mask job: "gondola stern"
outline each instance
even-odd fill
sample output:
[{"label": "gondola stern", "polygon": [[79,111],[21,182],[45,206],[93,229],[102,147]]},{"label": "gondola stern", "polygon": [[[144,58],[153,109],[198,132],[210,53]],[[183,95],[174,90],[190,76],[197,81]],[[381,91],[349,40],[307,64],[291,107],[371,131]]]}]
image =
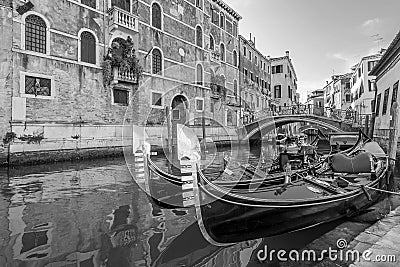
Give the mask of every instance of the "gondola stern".
[{"label": "gondola stern", "polygon": [[206,241],[215,246],[220,246],[218,247],[234,245],[236,243],[224,243],[216,241],[216,240],[217,239],[212,237],[212,233],[208,230],[204,223],[201,208],[208,204],[202,201],[202,197],[206,195],[201,193],[201,186],[204,185],[204,179],[202,179],[204,175],[201,171],[197,165],[197,171],[196,180],[194,181],[194,185],[193,189],[195,202],[194,204],[196,213],[196,217],[198,225],[203,236],[206,240]]}]

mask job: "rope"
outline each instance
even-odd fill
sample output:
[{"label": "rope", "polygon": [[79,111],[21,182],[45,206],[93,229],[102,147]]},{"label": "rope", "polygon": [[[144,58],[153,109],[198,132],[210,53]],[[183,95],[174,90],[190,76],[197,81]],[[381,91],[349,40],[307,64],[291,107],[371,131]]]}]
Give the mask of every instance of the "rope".
[{"label": "rope", "polygon": [[[396,195],[399,195],[400,197],[400,192],[394,192],[386,190],[376,188],[367,186],[363,186],[368,189],[373,190],[380,192]],[[357,186],[362,187],[362,185],[361,185],[347,181],[347,180],[341,177],[337,177],[340,179],[347,182],[349,185],[353,186]]]},{"label": "rope", "polygon": [[399,195],[400,197],[400,192],[394,192],[386,190],[374,188],[373,187],[365,186],[365,188],[366,188],[377,191],[390,194]]}]

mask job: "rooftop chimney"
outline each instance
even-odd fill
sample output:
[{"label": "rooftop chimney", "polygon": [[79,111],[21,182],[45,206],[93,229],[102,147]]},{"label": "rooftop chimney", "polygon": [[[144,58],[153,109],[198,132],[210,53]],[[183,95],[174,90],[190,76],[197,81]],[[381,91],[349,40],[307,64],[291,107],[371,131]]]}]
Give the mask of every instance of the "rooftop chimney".
[{"label": "rooftop chimney", "polygon": [[270,59],[270,55],[268,55],[267,58],[268,62]]},{"label": "rooftop chimney", "polygon": [[250,31],[250,42],[252,40],[252,36]]},{"label": "rooftop chimney", "polygon": [[289,50],[285,51],[287,57],[289,57],[289,51],[287,51]]},{"label": "rooftop chimney", "polygon": [[256,38],[254,36],[254,41],[253,42],[255,47],[256,42]]}]

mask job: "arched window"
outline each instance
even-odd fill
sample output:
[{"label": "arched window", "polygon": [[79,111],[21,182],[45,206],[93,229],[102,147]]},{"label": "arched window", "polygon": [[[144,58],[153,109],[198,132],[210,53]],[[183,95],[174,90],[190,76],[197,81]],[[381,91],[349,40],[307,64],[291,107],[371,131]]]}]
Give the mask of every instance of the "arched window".
[{"label": "arched window", "polygon": [[235,20],[233,23],[233,36],[236,37],[237,37],[238,29],[237,23]]},{"label": "arched window", "polygon": [[225,27],[225,18],[224,13],[221,12],[220,15],[220,26],[223,30]]},{"label": "arched window", "polygon": [[215,44],[213,36],[210,34],[210,43],[209,48],[210,50],[214,50],[215,48]]},{"label": "arched window", "polygon": [[203,35],[201,27],[198,25],[196,28],[196,45],[200,47],[204,46],[203,45]]},{"label": "arched window", "polygon": [[237,66],[237,53],[234,49],[233,54],[233,65],[236,66]]},{"label": "arched window", "polygon": [[93,64],[96,64],[96,40],[93,34],[87,31],[83,31],[80,36],[81,44],[81,61]]},{"label": "arched window", "polygon": [[47,27],[45,21],[41,17],[32,14],[27,16],[25,20],[25,49],[28,50],[46,54]]},{"label": "arched window", "polygon": [[196,70],[196,78],[197,84],[202,85],[203,85],[203,69],[201,64],[198,64]]},{"label": "arched window", "polygon": [[120,8],[126,11],[131,12],[131,1],[129,0],[112,0],[111,3],[112,7],[114,7],[115,6]]},{"label": "arched window", "polygon": [[161,75],[162,67],[162,55],[161,51],[157,48],[154,48],[152,52],[152,72],[153,74],[157,74]]},{"label": "arched window", "polygon": [[152,6],[152,26],[161,30],[162,26],[162,19],[161,8],[159,4],[157,3],[153,3]]},{"label": "arched window", "polygon": [[221,53],[220,57],[221,61],[225,61],[225,47],[223,43],[221,43],[220,46],[220,55]]}]

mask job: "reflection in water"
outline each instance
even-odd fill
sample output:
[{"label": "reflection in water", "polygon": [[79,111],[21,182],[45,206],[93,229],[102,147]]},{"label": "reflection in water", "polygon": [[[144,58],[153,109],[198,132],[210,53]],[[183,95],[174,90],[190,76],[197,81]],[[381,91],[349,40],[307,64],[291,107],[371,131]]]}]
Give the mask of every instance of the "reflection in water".
[{"label": "reflection in water", "polygon": [[[300,248],[331,228],[327,226],[319,229],[315,228],[311,231],[262,240],[252,240],[226,247],[215,247],[204,240],[197,226],[194,209],[177,209],[173,210],[161,209],[133,182],[123,158],[82,162],[24,167],[0,171],[0,266],[91,266],[95,267],[118,266],[251,266],[259,264],[254,256],[257,250],[267,242],[269,246],[278,248],[295,246]],[[273,147],[259,147],[251,151],[243,149],[239,155],[245,159],[250,155],[250,162],[258,164],[260,154],[269,155],[264,158],[273,158],[275,151]],[[157,157],[153,159],[160,167],[167,167],[166,161],[161,157]],[[223,154],[218,151],[216,166],[222,163]]]}]

